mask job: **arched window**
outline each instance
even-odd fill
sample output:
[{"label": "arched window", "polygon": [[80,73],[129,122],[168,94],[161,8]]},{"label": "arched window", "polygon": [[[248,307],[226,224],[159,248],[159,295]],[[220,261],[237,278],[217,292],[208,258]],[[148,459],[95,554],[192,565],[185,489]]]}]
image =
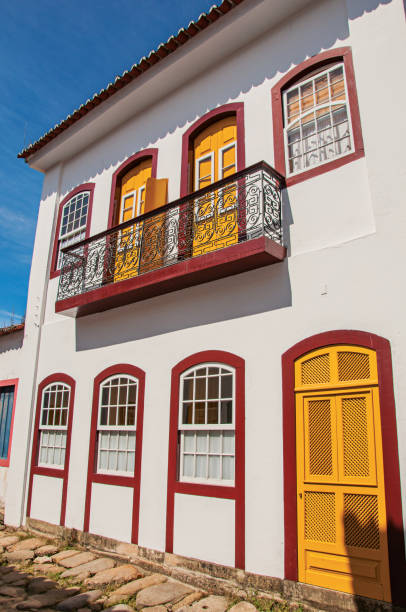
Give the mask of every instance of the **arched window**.
[{"label": "arched window", "polygon": [[354,147],[348,100],[348,94],[343,61],[316,71],[316,74],[306,77],[287,89],[283,92],[285,153],[287,168],[287,177],[352,152]]},{"label": "arched window", "polygon": [[[33,517],[48,521],[65,525],[65,520],[70,452],[70,447],[75,391],[75,381],[69,376],[63,373],[56,373],[45,378],[39,385],[38,390],[31,462],[31,469],[27,502],[27,516],[31,516],[33,498]],[[49,501],[48,506],[45,510],[41,499],[41,488],[37,488],[42,477],[50,477],[49,482],[50,491],[53,491],[53,497]],[[56,484],[57,480],[62,481],[60,485]],[[48,518],[44,519],[44,511]]]},{"label": "arched window", "polygon": [[42,394],[41,411],[39,428],[40,432],[39,447],[38,465],[44,467],[63,468],[65,463],[70,395],[70,387],[63,383],[58,382],[45,387]]},{"label": "arched window", "polygon": [[346,47],[326,51],[307,60],[287,73],[272,89],[272,104],[275,169],[287,177],[287,186],[317,175],[350,162],[363,156],[364,152],[351,49]]},{"label": "arched window", "polygon": [[189,369],[181,375],[180,414],[179,413],[180,452],[179,480],[185,482],[197,482],[230,485],[234,485],[235,463],[235,373],[234,369],[223,364],[213,363],[206,363]]},{"label": "arched window", "polygon": [[138,380],[132,376],[121,375],[107,378],[100,386],[98,418],[97,425],[97,473],[110,473],[127,475],[134,474],[136,445],[137,403],[138,397]]},{"label": "arched window", "polygon": [[54,245],[50,276],[53,278],[59,275],[62,264],[62,249],[83,240],[89,236],[94,187],[94,183],[87,183],[79,186],[72,191],[64,198],[60,204],[58,215]]}]

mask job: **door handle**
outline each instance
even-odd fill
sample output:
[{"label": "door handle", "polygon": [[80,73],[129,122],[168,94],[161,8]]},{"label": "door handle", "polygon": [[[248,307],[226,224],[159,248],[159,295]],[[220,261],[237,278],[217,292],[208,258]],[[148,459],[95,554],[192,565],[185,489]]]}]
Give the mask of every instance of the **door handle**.
[{"label": "door handle", "polygon": [[300,499],[302,499],[303,495],[304,494],[300,493],[298,494]]}]

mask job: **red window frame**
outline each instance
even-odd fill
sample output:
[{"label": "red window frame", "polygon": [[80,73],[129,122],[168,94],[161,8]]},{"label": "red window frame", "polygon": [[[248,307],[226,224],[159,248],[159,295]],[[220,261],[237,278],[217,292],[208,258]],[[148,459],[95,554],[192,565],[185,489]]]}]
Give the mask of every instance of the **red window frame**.
[{"label": "red window frame", "polygon": [[151,178],[156,178],[157,171],[158,149],[156,148],[150,148],[137,152],[127,159],[117,168],[113,174],[112,179],[109,210],[108,221],[108,230],[116,225],[115,220],[117,213],[117,204],[115,200],[116,190],[120,184],[122,177],[134,166],[138,163],[148,158],[152,158]]},{"label": "red window frame", "polygon": [[[138,367],[128,364],[118,364],[106,368],[95,377],[94,383],[89,452],[84,521],[83,531],[89,532],[91,504],[92,484],[96,483],[128,487],[133,488],[133,503],[132,522],[131,543],[138,544],[139,518],[139,509],[141,474],[143,423],[145,384],[145,372]],[[105,380],[114,375],[129,375],[137,378],[139,384],[137,409],[135,466],[133,476],[128,476],[109,474],[102,474],[97,472],[97,455],[96,451],[97,439],[97,427],[99,404],[100,386]]]},{"label": "red window frame", "polygon": [[364,156],[364,149],[359,109],[351,47],[341,47],[321,53],[305,61],[291,70],[275,84],[271,91],[272,116],[273,120],[274,160],[276,170],[284,176],[287,174],[286,167],[284,136],[283,99],[283,92],[318,68],[322,69],[335,62],[343,62],[348,92],[348,102],[350,111],[354,145],[354,151],[342,157],[337,158],[315,167],[286,178],[287,187],[342,166]]},{"label": "red window frame", "polygon": [[17,396],[18,384],[19,380],[17,377],[16,379],[0,380],[0,388],[3,387],[14,386],[14,395],[12,411],[10,426],[9,437],[8,453],[6,459],[0,459],[0,467],[9,467],[10,461],[12,441],[14,421],[15,409]]},{"label": "red window frame", "polygon": [[[170,409],[170,420],[168,468],[166,533],[166,552],[173,553],[174,524],[174,510],[175,494],[178,493],[235,500],[235,567],[245,569],[245,361],[240,357],[228,352],[215,350],[208,350],[191,355],[177,364],[172,370]],[[207,362],[223,363],[234,368],[235,372],[235,481],[234,486],[228,486],[183,482],[178,479],[178,440],[180,380],[182,373],[193,366],[197,366]]]},{"label": "red window frame", "polygon": [[377,353],[378,377],[381,420],[387,526],[389,563],[392,598],[392,603],[401,606],[406,604],[406,593],[404,587],[406,569],[399,462],[395,402],[394,398],[391,350],[389,340],[371,333],[353,330],[337,330],[318,334],[305,339],[293,346],[282,355],[283,421],[284,501],[285,563],[285,579],[298,581],[297,510],[296,438],[296,414],[294,384],[294,363],[296,359],[313,350],[331,345],[348,344],[372,349]]},{"label": "red window frame", "polygon": [[[74,379],[68,375],[63,373],[56,373],[45,378],[38,386],[36,411],[32,449],[31,464],[27,504],[27,517],[30,517],[33,482],[34,475],[40,475],[63,479],[60,521],[61,526],[65,526],[66,507],[70,457],[71,438],[74,402],[76,383]],[[41,411],[43,392],[45,387],[53,383],[66,383],[70,388],[70,395],[68,419],[66,448],[65,455],[65,462],[63,468],[52,468],[42,467],[38,465],[40,435],[39,424]]]},{"label": "red window frame", "polygon": [[93,199],[95,183],[83,183],[68,193],[66,197],[60,202],[58,213],[54,239],[50,274],[50,278],[52,279],[60,276],[60,271],[57,266],[59,247],[59,238],[62,215],[63,208],[68,201],[75,196],[84,191],[90,191],[88,210],[85,234],[85,238],[89,238],[93,203]]}]

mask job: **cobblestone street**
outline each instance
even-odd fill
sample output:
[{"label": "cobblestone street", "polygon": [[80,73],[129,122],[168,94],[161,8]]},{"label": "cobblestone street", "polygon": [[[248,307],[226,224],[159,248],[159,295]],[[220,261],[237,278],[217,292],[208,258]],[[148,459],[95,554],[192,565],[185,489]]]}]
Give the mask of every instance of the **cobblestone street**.
[{"label": "cobblestone street", "polygon": [[[204,592],[158,573],[150,573],[136,565],[81,549],[68,547],[65,543],[31,535],[25,532],[2,529],[0,536],[0,550],[2,563],[0,567],[0,611],[19,610],[51,612],[75,611],[84,612],[106,610],[125,612],[147,609],[151,612],[179,611],[206,612],[245,612],[256,611],[257,607],[245,601],[235,602],[228,598]],[[289,610],[287,606],[269,601],[258,609]]]}]

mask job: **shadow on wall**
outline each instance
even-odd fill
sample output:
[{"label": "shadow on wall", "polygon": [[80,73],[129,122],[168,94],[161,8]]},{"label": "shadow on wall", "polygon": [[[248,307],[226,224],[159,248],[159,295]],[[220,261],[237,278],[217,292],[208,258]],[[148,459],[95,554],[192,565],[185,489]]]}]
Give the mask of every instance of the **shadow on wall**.
[{"label": "shadow on wall", "polygon": [[20,332],[14,333],[0,338],[0,354],[5,353],[11,350],[18,350],[22,348],[23,344],[24,336],[24,332],[22,331]]},{"label": "shadow on wall", "polygon": [[81,351],[124,343],[200,326],[227,321],[291,306],[292,298],[287,259],[284,262],[168,294],[102,313],[76,319],[76,350]]},{"label": "shadow on wall", "polygon": [[[294,66],[330,47],[344,42],[349,36],[347,17],[343,3],[326,0],[311,8],[306,7],[297,17],[298,32],[287,20],[275,31],[271,45],[265,34],[246,47],[243,58],[233,55],[221,65],[221,70],[216,66],[198,75],[199,83],[194,80],[181,87],[175,82],[172,92],[165,90],[165,99],[156,103],[149,111],[143,113],[142,122],[130,121],[104,140],[105,146],[102,150],[96,142],[91,157],[86,151],[86,164],[81,155],[77,157],[72,179],[64,175],[64,193],[68,193],[79,184],[88,182],[98,176],[102,170],[113,169],[135,152],[158,144],[161,139],[177,130],[185,131],[186,127],[211,109],[237,99],[243,94],[266,81],[284,73]],[[387,4],[393,0],[352,0],[347,4],[350,20],[355,19],[383,4]],[[196,48],[204,44],[205,36],[195,39]],[[153,70],[142,78],[142,82],[147,82],[155,74]],[[53,190],[43,192],[43,198],[51,195]],[[323,27],[315,28],[314,23],[323,23]]]}]

